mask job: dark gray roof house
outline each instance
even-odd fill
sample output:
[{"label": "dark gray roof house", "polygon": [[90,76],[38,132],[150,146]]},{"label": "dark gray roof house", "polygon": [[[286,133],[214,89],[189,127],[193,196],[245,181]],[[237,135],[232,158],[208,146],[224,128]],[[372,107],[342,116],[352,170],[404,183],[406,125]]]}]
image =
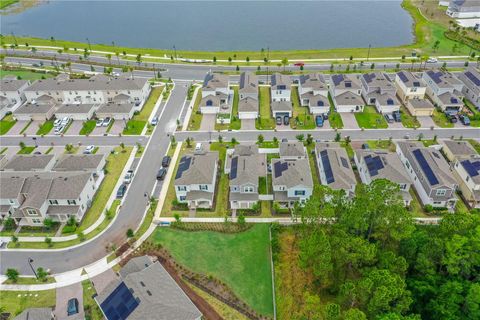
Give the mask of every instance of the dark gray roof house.
[{"label": "dark gray roof house", "polygon": [[243,99],[247,97],[258,99],[258,79],[256,75],[251,72],[244,72],[240,75],[239,88],[239,93],[240,99]]},{"label": "dark gray roof house", "polygon": [[46,171],[50,170],[53,166],[55,162],[55,156],[43,154],[39,155],[31,154],[26,155],[17,155],[13,156],[7,164],[3,168],[4,171]]},{"label": "dark gray roof house", "polygon": [[30,308],[26,309],[16,316],[13,320],[51,320],[55,319],[54,316],[52,308],[46,307],[44,308]]}]

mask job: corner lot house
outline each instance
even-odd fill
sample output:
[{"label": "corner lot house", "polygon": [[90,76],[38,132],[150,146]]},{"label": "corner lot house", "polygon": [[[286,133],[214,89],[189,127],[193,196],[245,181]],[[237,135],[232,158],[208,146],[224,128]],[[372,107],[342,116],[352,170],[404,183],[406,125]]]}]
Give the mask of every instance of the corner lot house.
[{"label": "corner lot house", "polygon": [[433,115],[434,109],[435,109],[433,105],[429,100],[425,99],[412,98],[414,99],[408,99],[405,105],[409,112],[414,116],[429,116]]},{"label": "corner lot house", "polygon": [[464,86],[462,92],[465,97],[480,111],[480,73],[477,69],[473,68],[469,68],[469,69],[463,72],[458,75],[459,80],[463,82]]},{"label": "corner lot house", "polygon": [[410,71],[406,71],[402,70],[396,74],[395,79],[395,85],[397,89],[397,94],[403,103],[411,99],[424,99],[426,92],[426,85],[422,79]]},{"label": "corner lot house", "polygon": [[200,110],[202,114],[230,113],[232,102],[233,104],[233,90],[230,89],[229,77],[226,75],[214,73],[208,73],[205,77],[204,82],[202,88],[202,98],[200,104]]},{"label": "corner lot house", "polygon": [[390,152],[383,150],[357,150],[354,157],[357,168],[361,179],[364,184],[370,184],[373,180],[380,179],[385,179],[397,184],[398,184],[401,196],[405,205],[406,206],[410,205],[412,198],[409,192],[411,181],[409,176],[401,162],[400,157],[394,152]]},{"label": "corner lot house", "polygon": [[239,119],[254,119],[258,118],[259,114],[259,103],[257,99],[251,97],[247,97],[240,100],[239,99],[238,107],[238,111]]},{"label": "corner lot house", "polygon": [[353,75],[345,74],[339,74],[337,75],[332,75],[330,81],[329,87],[331,96],[335,106],[337,112],[359,112],[363,111],[364,106],[364,102],[361,96],[362,88],[361,84],[357,77]]},{"label": "corner lot house", "polygon": [[291,87],[292,81],[290,77],[279,73],[276,73],[271,76],[271,99],[273,102],[278,101],[286,101],[290,102],[291,98]]},{"label": "corner lot house", "polygon": [[449,16],[455,18],[480,18],[480,0],[451,0],[448,6],[446,13]]},{"label": "corner lot house", "polygon": [[307,159],[307,152],[305,147],[302,142],[281,142],[279,146],[279,152],[280,158],[284,160],[288,160]]},{"label": "corner lot house", "polygon": [[454,162],[457,157],[469,156],[472,155],[477,154],[475,150],[471,144],[467,141],[451,140],[442,140],[441,142],[442,146],[442,150],[445,155],[450,162]]},{"label": "corner lot house", "polygon": [[456,181],[453,176],[448,164],[439,151],[432,148],[424,147],[422,143],[418,142],[397,142],[397,152],[413,183],[423,205],[432,205],[433,207],[454,209],[457,199],[455,196],[455,192],[457,185]]},{"label": "corner lot house", "polygon": [[289,101],[285,101],[281,100],[283,101],[272,101],[271,103],[271,107],[273,118],[280,117],[283,119],[285,117],[291,118],[293,110],[292,105],[290,99]]},{"label": "corner lot house", "polygon": [[347,197],[353,197],[355,192],[356,183],[356,179],[347,154],[345,148],[341,147],[339,143],[316,143],[315,149],[316,161],[319,173],[321,184],[329,187],[333,190],[344,190]]},{"label": "corner lot house", "polygon": [[463,106],[462,100],[463,96],[462,92],[464,84],[452,74],[448,72],[430,70],[423,73],[423,79],[427,85],[427,93],[435,105],[439,106],[444,113],[457,114]]},{"label": "corner lot house", "polygon": [[249,98],[258,99],[258,79],[256,75],[251,72],[244,72],[240,75],[239,88],[239,98],[240,100],[244,99],[248,97]]},{"label": "corner lot house", "polygon": [[12,112],[22,104],[26,99],[24,94],[24,90],[31,84],[28,80],[18,80],[14,78],[4,77],[0,83],[0,100],[1,102],[0,117],[2,117],[8,112]]},{"label": "corner lot house", "polygon": [[274,201],[284,208],[290,208],[294,206],[296,202],[303,204],[309,199],[313,191],[313,182],[310,169],[309,160],[305,159],[295,160],[273,159],[272,162],[272,183],[274,195]]},{"label": "corner lot house", "polygon": [[396,88],[386,73],[376,72],[375,73],[363,74],[360,78],[362,85],[362,95],[367,104],[374,104],[376,107],[378,112],[383,113],[389,113],[399,110],[400,104],[396,97]]},{"label": "corner lot house", "polygon": [[36,99],[26,103],[22,105],[13,112],[13,117],[17,120],[24,121],[28,121],[32,120],[37,121],[43,121],[48,120],[52,118],[54,114],[56,109],[56,105],[55,100],[51,97],[46,95],[42,95]]},{"label": "corner lot house", "polygon": [[259,154],[257,145],[236,145],[234,149],[228,149],[225,166],[225,173],[229,175],[229,194],[230,208],[235,209],[250,209],[259,201],[259,194],[258,190],[259,184],[259,178],[266,176],[266,158],[265,154]]},{"label": "corner lot house", "polygon": [[109,320],[115,319],[142,320],[146,319],[157,320],[169,319],[198,320],[202,319],[202,314],[170,275],[158,261],[154,262],[146,256],[132,258],[119,272],[120,276],[111,281],[94,299],[100,308],[105,318]]},{"label": "corner lot house", "polygon": [[219,157],[217,152],[203,152],[205,153],[185,154],[180,160],[176,175],[174,184],[176,193],[177,201],[181,203],[187,203],[189,208],[212,208],[214,200],[218,161]]},{"label": "corner lot house", "polygon": [[308,106],[310,113],[315,114],[325,114],[329,112],[330,106],[328,95],[328,87],[322,74],[314,73],[316,74],[302,75],[300,76],[299,87],[300,102],[302,106]]}]

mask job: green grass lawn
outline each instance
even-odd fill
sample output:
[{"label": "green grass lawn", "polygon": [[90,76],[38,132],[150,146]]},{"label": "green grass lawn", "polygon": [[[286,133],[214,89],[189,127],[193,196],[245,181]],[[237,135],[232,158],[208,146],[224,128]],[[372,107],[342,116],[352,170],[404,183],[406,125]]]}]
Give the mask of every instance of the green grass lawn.
[{"label": "green grass lawn", "polygon": [[468,140],[472,146],[473,146],[476,151],[476,152],[480,154],[480,142],[479,142],[475,140],[472,139]]},{"label": "green grass lawn", "polygon": [[221,124],[215,123],[215,130],[228,130],[226,129],[235,130],[240,130],[241,128],[241,121],[238,116],[239,92],[238,94],[238,91],[239,87],[237,86],[231,86],[234,91],[234,96],[232,106],[232,110],[230,120],[230,124]]},{"label": "green grass lawn", "polygon": [[32,123],[32,120],[30,120],[20,132],[20,134],[23,134],[28,128]]},{"label": "green grass lawn", "polygon": [[4,135],[5,134],[13,127],[16,122],[16,121],[11,114],[10,115],[6,115],[0,122],[0,135]]},{"label": "green grass lawn", "polygon": [[259,177],[259,184],[258,193],[264,195],[273,193],[272,180],[271,174],[266,175],[268,176]]},{"label": "green grass lawn", "polygon": [[31,154],[34,150],[37,147],[33,146],[26,146],[22,148],[16,153],[19,154]]},{"label": "green grass lawn", "polygon": [[8,279],[2,284],[9,284],[26,285],[43,284],[54,283],[56,282],[54,277],[49,277],[51,276],[47,277],[45,281],[42,281],[34,277],[19,277],[16,282],[14,282]]},{"label": "green grass lawn", "polygon": [[269,316],[273,316],[272,295],[272,289],[268,224],[257,224],[250,229],[242,233],[230,234],[211,232],[188,232],[167,228],[157,228],[151,239],[154,243],[160,243],[171,252],[173,256],[179,263],[196,272],[212,275],[227,284],[241,299],[258,312]]},{"label": "green grass lawn", "polygon": [[198,89],[197,95],[195,100],[187,129],[190,131],[198,131],[200,128],[203,117],[203,116],[200,112],[199,107],[202,97],[202,93],[201,89]]},{"label": "green grass lawn", "polygon": [[52,120],[47,120],[40,126],[36,133],[38,135],[45,135],[49,133],[53,129],[54,125],[54,121]]},{"label": "green grass lawn", "polygon": [[453,128],[454,126],[454,124],[450,122],[447,118],[447,117],[444,112],[439,111],[436,109],[434,109],[432,117],[434,123],[440,127],[445,128]]},{"label": "green grass lawn", "polygon": [[259,117],[256,121],[256,128],[259,130],[270,130],[275,129],[275,121],[272,117],[271,113],[270,98],[270,88],[263,86],[259,88]]},{"label": "green grass lawn", "polygon": [[382,115],[377,112],[374,106],[365,106],[363,112],[358,112],[354,113],[355,117],[360,128],[371,129],[388,128],[388,124]]},{"label": "green grass lawn", "polygon": [[93,320],[103,320],[104,318],[102,312],[95,301],[92,296],[97,293],[92,284],[93,283],[89,280],[82,281],[83,293],[83,304],[85,312],[86,319]]},{"label": "green grass lawn", "polygon": [[163,89],[163,85],[162,87],[158,87],[152,88],[152,90],[149,97],[145,103],[142,109],[139,113],[134,115],[131,120],[128,121],[126,126],[123,131],[123,135],[140,135],[147,124],[149,118],[157,101],[158,100]]},{"label": "green grass lawn", "polygon": [[391,141],[387,139],[388,140],[367,140],[367,143],[370,149],[385,149],[391,151],[391,152],[395,152],[396,148],[394,143]]},{"label": "green grass lawn", "polygon": [[96,125],[96,121],[94,120],[83,121],[83,125],[79,133],[81,135],[87,135],[89,134],[95,129]]},{"label": "green grass lawn", "polygon": [[403,106],[401,106],[400,109],[401,117],[401,121],[404,127],[407,128],[419,128],[420,126],[420,124],[416,117],[411,115],[407,108]]},{"label": "green grass lawn", "polygon": [[464,103],[467,108],[473,113],[473,116],[469,116],[471,124],[469,124],[473,127],[480,127],[480,113],[470,101],[466,99],[464,99]]},{"label": "green grass lawn", "polygon": [[298,88],[292,86],[291,95],[291,99],[293,107],[293,121],[290,122],[290,124],[293,129],[306,130],[312,130],[316,128],[314,116],[309,113],[309,108],[306,106],[301,106],[299,95]]},{"label": "green grass lawn", "polygon": [[126,127],[124,129],[122,134],[125,135],[140,135],[142,132],[147,122],[146,121],[130,120],[127,123]]},{"label": "green grass lawn", "polygon": [[264,141],[261,143],[259,143],[257,142],[258,147],[261,148],[277,148],[279,147],[279,143],[278,140],[276,141]]},{"label": "green grass lawn", "polygon": [[9,319],[12,319],[19,314],[24,310],[28,308],[37,307],[54,307],[56,302],[56,293],[55,288],[51,290],[37,291],[4,291],[0,292],[2,312],[10,313],[14,316]]},{"label": "green grass lawn", "polygon": [[2,77],[9,75],[13,75],[20,79],[27,80],[35,80],[54,77],[55,75],[51,73],[36,72],[28,70],[1,70],[0,72]]},{"label": "green grass lawn", "polygon": [[343,121],[340,114],[334,110],[333,103],[331,109],[328,120],[332,129],[342,129],[344,125],[343,126]]}]

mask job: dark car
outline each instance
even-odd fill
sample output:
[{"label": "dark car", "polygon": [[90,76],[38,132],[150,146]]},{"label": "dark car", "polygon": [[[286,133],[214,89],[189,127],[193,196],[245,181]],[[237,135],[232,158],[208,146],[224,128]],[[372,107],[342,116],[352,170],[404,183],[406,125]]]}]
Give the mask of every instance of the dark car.
[{"label": "dark car", "polygon": [[162,167],[158,172],[156,177],[158,181],[159,180],[164,180],[165,176],[166,176],[167,170],[166,168]]},{"label": "dark car", "polygon": [[162,160],[162,167],[168,167],[171,161],[171,157],[167,155],[168,156],[164,156]]},{"label": "dark car", "polygon": [[284,125],[289,125],[289,116],[284,116],[284,117],[283,121]]},{"label": "dark car", "polygon": [[399,111],[395,111],[392,113],[393,119],[394,117],[395,122],[401,122],[401,115]]},{"label": "dark car", "polygon": [[282,123],[282,117],[281,116],[277,116],[276,119],[276,123],[277,125],[281,125]]},{"label": "dark car", "polygon": [[282,138],[282,140],[280,141],[284,142],[288,142],[288,139],[286,138]]},{"label": "dark car", "polygon": [[361,147],[363,147],[361,148],[367,150],[370,149],[368,144],[367,143],[363,143]]},{"label": "dark car", "polygon": [[462,123],[463,124],[467,126],[470,125],[470,120],[468,116],[466,115],[460,115],[459,118]]},{"label": "dark car", "polygon": [[127,185],[123,183],[119,188],[117,191],[116,197],[119,198],[123,198],[126,192],[127,186]]},{"label": "dark car", "polygon": [[458,121],[457,117],[455,115],[451,114],[447,114],[447,119],[452,123],[457,123]]},{"label": "dark car", "polygon": [[322,116],[321,115],[317,115],[315,119],[316,125],[318,127],[323,127],[324,121]]},{"label": "dark car", "polygon": [[323,118],[324,120],[328,120],[329,118],[329,112],[323,114]]},{"label": "dark car", "polygon": [[78,301],[77,298],[73,298],[69,300],[68,299],[67,310],[67,315],[70,316],[79,313],[78,305]]}]

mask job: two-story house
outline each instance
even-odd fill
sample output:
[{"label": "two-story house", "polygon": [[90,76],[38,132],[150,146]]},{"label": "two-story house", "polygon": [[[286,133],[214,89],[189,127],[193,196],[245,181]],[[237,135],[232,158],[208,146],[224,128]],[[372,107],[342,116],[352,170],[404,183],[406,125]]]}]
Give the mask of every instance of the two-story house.
[{"label": "two-story house", "polygon": [[54,155],[50,154],[17,154],[12,157],[2,168],[3,171],[50,171],[55,164],[56,160]]},{"label": "two-story house", "polygon": [[271,164],[272,168],[272,183],[274,195],[274,200],[280,207],[287,208],[292,208],[297,202],[301,204],[305,203],[310,197],[313,191],[313,183],[309,161],[308,159],[287,160],[283,159],[273,159]]},{"label": "two-story house", "polygon": [[421,142],[402,141],[397,143],[397,152],[410,177],[423,205],[429,205],[439,208],[447,208],[450,210],[454,210],[457,200],[455,193],[457,183],[453,175],[447,162],[443,157],[440,152],[432,148],[424,147]]},{"label": "two-story house", "polygon": [[344,190],[346,196],[353,197],[355,193],[356,179],[345,148],[341,147],[339,143],[334,142],[322,143],[320,142],[315,144],[315,150],[316,162],[321,183],[323,185],[327,186],[333,190]]},{"label": "two-story house", "polygon": [[187,203],[189,208],[212,208],[214,202],[215,188],[217,176],[217,169],[219,156],[217,152],[200,152],[202,153],[188,154],[184,155],[180,160],[174,182],[177,201],[180,203]]},{"label": "two-story house", "polygon": [[239,100],[243,99],[248,98],[258,99],[258,78],[254,73],[250,72],[244,72],[240,74],[239,87]]},{"label": "two-story house", "polygon": [[400,109],[400,103],[396,97],[396,88],[395,86],[386,73],[378,72],[363,74],[360,78],[362,85],[362,95],[367,104],[375,105],[378,112],[383,113],[391,113]]},{"label": "two-story house", "polygon": [[235,209],[251,209],[259,201],[259,177],[266,177],[266,158],[265,154],[259,154],[257,145],[236,145],[234,149],[228,149],[225,166],[225,174],[229,174],[229,194],[230,208]]},{"label": "two-story house", "polygon": [[472,145],[468,141],[462,140],[453,140],[447,139],[449,140],[443,140],[440,142],[442,146],[442,150],[448,161],[453,163],[457,157],[474,155],[476,152]]},{"label": "two-story house", "polygon": [[337,74],[330,77],[329,90],[337,112],[362,112],[364,108],[364,102],[361,96],[362,88],[360,81],[357,76],[349,74]]},{"label": "two-story house", "polygon": [[291,89],[292,81],[290,76],[285,75],[278,73],[274,73],[271,77],[271,101],[291,101]]},{"label": "two-story house", "polygon": [[480,18],[480,0],[450,0],[446,14],[451,17],[454,18],[466,19],[471,18]]},{"label": "two-story house", "polygon": [[381,179],[385,179],[397,184],[398,184],[401,196],[405,206],[409,206],[412,199],[412,197],[409,192],[411,183],[411,180],[402,163],[399,156],[394,152],[390,152],[383,150],[373,150],[361,149],[356,151],[354,158],[361,180],[365,184],[369,184],[374,180]]},{"label": "two-story house", "polygon": [[233,90],[230,89],[229,77],[226,75],[215,73],[207,73],[204,80],[202,88],[202,98],[200,102],[199,109],[202,114],[214,114],[223,113],[227,114],[230,113],[233,101]]},{"label": "two-story house", "polygon": [[426,92],[426,85],[422,79],[415,74],[409,71],[403,70],[396,73],[395,78],[395,85],[397,90],[397,94],[400,99],[404,103],[411,99],[424,99]]},{"label": "two-story house", "polygon": [[462,100],[463,98],[463,83],[452,74],[452,73],[444,71],[439,71],[429,70],[424,72],[422,78],[428,86],[426,92],[435,105],[439,107],[444,112],[450,114],[457,114],[463,106]]},{"label": "two-story house", "polygon": [[328,86],[323,75],[318,73],[313,73],[315,74],[301,75],[300,77],[298,89],[299,90],[300,102],[302,106],[308,106],[310,113],[317,115],[322,114],[327,114],[330,109],[330,105],[328,97]]},{"label": "two-story house", "polygon": [[469,68],[468,70],[462,72],[458,75],[458,79],[463,82],[464,86],[462,90],[464,97],[470,101],[476,108],[476,109],[480,111],[480,73],[477,69],[473,68]]},{"label": "two-story house", "polygon": [[24,90],[31,84],[28,80],[18,80],[15,78],[8,77],[4,77],[0,83],[0,119],[4,117],[6,113],[15,111],[26,99],[24,94]]},{"label": "two-story house", "polygon": [[27,102],[23,104],[19,107],[13,112],[13,116],[16,120],[23,121],[43,121],[51,119],[54,115],[58,105],[53,97],[46,95],[41,95],[36,99],[31,102]]},{"label": "two-story house", "polygon": [[454,175],[457,180],[459,187],[459,189],[470,207],[475,208],[480,208],[480,156],[476,153],[468,156],[458,156],[455,160],[453,166],[453,171]]}]

